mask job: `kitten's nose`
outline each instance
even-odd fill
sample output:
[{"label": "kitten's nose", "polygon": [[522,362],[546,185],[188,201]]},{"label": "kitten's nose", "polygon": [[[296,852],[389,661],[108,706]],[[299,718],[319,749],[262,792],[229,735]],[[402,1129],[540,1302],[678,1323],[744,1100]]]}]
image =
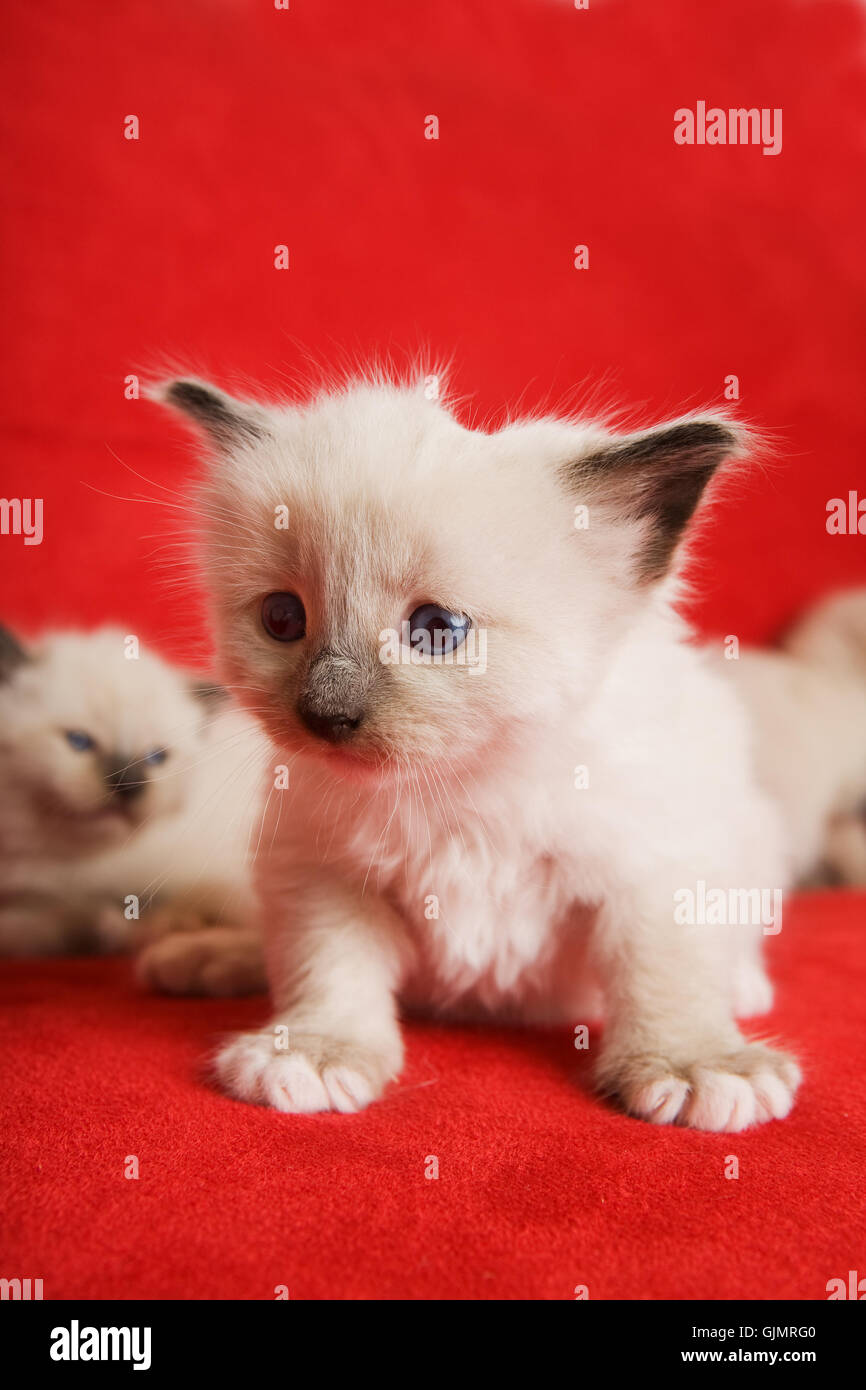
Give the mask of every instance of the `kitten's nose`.
[{"label": "kitten's nose", "polygon": [[304,724],[312,733],[332,743],[342,742],[350,739],[362,722],[363,714],[360,710],[331,712],[325,713],[316,709],[306,701],[301,700],[298,705],[298,714]]},{"label": "kitten's nose", "polygon": [[297,696],[297,713],[308,729],[317,736],[331,743],[344,742],[351,739],[363,720],[365,700],[376,673],[370,659],[361,660],[354,654],[323,647],[311,662],[304,684]]},{"label": "kitten's nose", "polygon": [[125,764],[113,767],[106,771],[105,779],[110,792],[124,802],[132,801],[142,793],[146,784],[135,764]]}]

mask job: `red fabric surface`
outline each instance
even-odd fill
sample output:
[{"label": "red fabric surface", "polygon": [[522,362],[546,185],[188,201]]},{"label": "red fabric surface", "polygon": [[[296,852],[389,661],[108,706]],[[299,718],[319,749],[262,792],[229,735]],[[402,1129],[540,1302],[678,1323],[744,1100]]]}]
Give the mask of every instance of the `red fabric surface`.
[{"label": "red fabric surface", "polygon": [[[5,975],[0,1016],[5,1079],[3,1271],[44,1279],[44,1297],[273,1298],[276,1285],[288,1285],[290,1298],[573,1298],[575,1285],[586,1284],[591,1298],[826,1298],[827,1280],[864,1267],[863,1166],[866,1149],[866,1085],[862,1065],[862,1000],[866,987],[861,900],[843,895],[803,900],[773,945],[779,1000],[770,1025],[804,1060],[805,1082],[790,1118],[734,1136],[652,1127],[616,1113],[587,1090],[588,1054],[575,1052],[570,1034],[410,1024],[406,1073],[379,1104],[356,1116],[285,1116],[223,1098],[203,1082],[200,1059],[225,1031],[257,1023],[263,1001],[178,1001],[138,994],[124,962],[17,964]],[[139,1180],[123,1177],[130,1155],[139,1158]],[[439,1179],[424,1177],[430,1155],[439,1159]],[[730,1155],[739,1159],[739,1178],[724,1177]]]},{"label": "red fabric surface", "polygon": [[[146,402],[124,400],[124,376],[174,361],[233,383],[279,383],[304,369],[308,350],[325,363],[417,348],[454,354],[453,380],[470,419],[498,418],[505,406],[593,396],[634,407],[642,421],[721,399],[725,375],[739,375],[742,413],[775,436],[779,452],[725,503],[703,549],[695,613],[704,630],[765,639],[815,595],[866,577],[864,539],[825,533],[826,500],[865,486],[862,448],[864,357],[864,10],[848,0],[733,0],[716,8],[683,0],[593,0],[585,12],[562,0],[301,3],[279,12],[265,0],[204,0],[63,4],[9,0],[0,55],[5,329],[1,340],[2,496],[44,498],[44,543],[0,535],[1,616],[22,629],[114,619],[178,657],[207,652],[199,599],[170,542],[184,525],[169,503],[193,466],[181,433]],[[412,1027],[407,1077],[382,1105],[357,1118],[289,1119],[235,1105],[201,1086],[195,1064],[212,1034],[260,1018],[263,1006],[138,998],[121,963],[19,964],[5,971],[7,1210],[1,1274],[44,1276],[46,1295],[266,1297],[282,1282],[297,1296],[566,1297],[583,1281],[594,1297],[823,1296],[826,1279],[865,1266],[859,1198],[864,1147],[861,1014],[862,899],[843,897],[806,903],[774,946],[782,986],[776,1026],[806,1060],[807,1082],[791,1120],[731,1139],[644,1128],[571,1087],[569,1038]],[[783,152],[674,145],[673,111],[696,103],[783,108]],[[140,1155],[142,1179],[123,1181],[123,1156]],[[722,1179],[726,1153],[741,1156],[740,1180]],[[590,270],[573,270],[575,244],[590,245]],[[440,1181],[423,1179],[425,1154],[440,1156]],[[291,270],[272,268],[276,244],[289,244]],[[140,117],[140,141],[122,138],[126,115]],[[440,117],[439,142],[422,138],[428,114]]]}]

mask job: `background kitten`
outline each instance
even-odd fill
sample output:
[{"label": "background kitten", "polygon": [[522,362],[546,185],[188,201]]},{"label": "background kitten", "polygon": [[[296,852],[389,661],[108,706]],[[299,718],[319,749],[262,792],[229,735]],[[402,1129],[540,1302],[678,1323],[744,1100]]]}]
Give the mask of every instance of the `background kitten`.
[{"label": "background kitten", "polygon": [[[145,961],[145,975],[158,985],[181,987],[190,981],[174,982],[166,933],[178,927],[200,927],[203,921],[237,922],[249,913],[248,842],[257,817],[263,745],[253,723],[213,688],[175,669],[147,650],[127,660],[123,633],[108,628],[91,634],[57,633],[27,647],[0,629],[0,951],[9,954],[124,949],[140,935],[136,922],[123,915],[128,896],[138,897],[143,921],[159,939]],[[207,983],[217,989],[240,946],[222,934],[223,960]],[[258,959],[251,982],[256,987],[262,975]]]},{"label": "background kitten", "polygon": [[718,664],[746,704],[754,732],[753,749],[759,776],[782,813],[793,878],[802,885],[866,884],[866,590],[859,589],[833,596],[817,605],[786,633],[778,650],[743,650],[738,660],[723,660]]}]

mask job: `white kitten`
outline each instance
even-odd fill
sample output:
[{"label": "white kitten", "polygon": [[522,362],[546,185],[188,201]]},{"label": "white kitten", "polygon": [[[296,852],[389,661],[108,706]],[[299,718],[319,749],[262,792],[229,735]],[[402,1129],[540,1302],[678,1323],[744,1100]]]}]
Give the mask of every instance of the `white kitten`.
[{"label": "white kitten", "polygon": [[689,417],[644,433],[616,436],[597,425],[546,418],[512,425],[495,434],[467,430],[419,388],[364,382],[322,396],[306,408],[242,403],[199,381],[175,381],[161,397],[194,421],[208,444],[210,465],[196,502],[207,520],[202,546],[223,676],[249,697],[291,775],[291,789],[272,799],[265,835],[274,841],[257,882],[275,1016],[263,1030],[241,1035],[220,1052],[217,1071],[233,1095],[288,1111],[356,1110],[378,1096],[403,1063],[397,1006],[580,1024],[603,1008],[605,1024],[595,1075],[635,1116],[731,1131],[789,1112],[800,1077],[793,1059],[743,1037],[733,1017],[770,1006],[771,991],[760,962],[762,925],[681,924],[678,904],[707,890],[738,896],[784,888],[788,874],[777,815],[752,775],[745,713],[672,610],[674,556],[692,514],[717,467],[743,447],[737,427],[715,415]]},{"label": "white kitten", "polygon": [[754,731],[754,753],[760,780],[780,809],[794,877],[801,882],[866,884],[866,590],[858,589],[821,601],[787,635],[778,651],[743,651],[738,659],[718,663],[745,702]]},{"label": "white kitten", "polygon": [[[251,900],[246,845],[258,803],[263,743],[252,721],[217,692],[142,649],[136,659],[127,659],[123,633],[109,629],[90,634],[54,633],[27,649],[4,629],[0,638],[0,953],[37,954],[60,951],[124,949],[135,940],[134,896],[142,913],[156,905],[164,910],[153,924],[157,935],[174,926],[248,917]],[[171,966],[172,945],[157,941],[144,967],[151,982],[178,989],[186,983]],[[211,986],[217,990],[228,966],[225,961],[212,972]],[[239,940],[233,944],[235,968],[243,951]]]}]

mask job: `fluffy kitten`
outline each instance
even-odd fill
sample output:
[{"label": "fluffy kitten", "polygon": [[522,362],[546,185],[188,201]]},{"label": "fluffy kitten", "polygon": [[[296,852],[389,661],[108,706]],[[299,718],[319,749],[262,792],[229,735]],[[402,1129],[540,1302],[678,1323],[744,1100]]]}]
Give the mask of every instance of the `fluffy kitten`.
[{"label": "fluffy kitten", "polygon": [[721,661],[721,667],[744,701],[754,730],[754,751],[759,778],[781,810],[793,878],[801,884],[866,884],[866,590],[859,589],[831,597],[817,605],[787,633],[778,651],[743,651],[738,660]]},{"label": "fluffy kitten", "polygon": [[[76,950],[117,950],[131,945],[136,923],[125,915],[127,898],[135,895],[160,941],[153,945],[143,973],[154,983],[172,988],[171,947],[160,943],[163,933],[176,926],[247,916],[251,904],[246,845],[258,799],[262,742],[249,716],[230,708],[219,694],[142,649],[137,659],[126,659],[123,633],[108,629],[88,634],[58,633],[26,648],[4,629],[0,636],[0,953],[20,955]],[[235,989],[241,986],[242,943],[236,940],[205,983],[216,992],[228,970]],[[254,942],[255,980],[262,976]]]},{"label": "fluffy kitten", "polygon": [[[761,783],[782,818],[788,873],[800,887],[866,886],[866,590],[854,590],[820,602],[786,634],[782,644],[772,649],[743,648],[736,660],[724,659],[718,642],[705,646],[707,655],[734,685],[749,718],[754,763]],[[241,928],[205,929],[192,915],[183,920],[184,935],[173,934],[144,954],[145,977],[156,987],[177,992],[210,992],[209,981],[218,981],[220,993],[245,993],[263,986],[264,963],[254,967],[255,940]]]},{"label": "fluffy kitten", "polygon": [[202,545],[223,677],[249,696],[290,777],[290,789],[272,798],[264,833],[274,844],[257,877],[274,1016],[268,1026],[230,1041],[217,1056],[218,1074],[232,1095],[287,1111],[356,1110],[378,1097],[403,1064],[398,1007],[576,1024],[604,1012],[597,1083],[645,1120],[729,1131],[788,1113],[801,1075],[790,1056],[744,1037],[733,1019],[769,1007],[772,993],[761,963],[762,926],[682,925],[675,906],[688,891],[782,889],[789,878],[779,818],[752,773],[747,722],[737,696],[694,645],[673,606],[678,545],[712,475],[744,446],[739,428],[719,415],[690,416],[641,433],[616,435],[595,424],[538,418],[491,433],[466,429],[420,388],[364,382],[321,396],[305,408],[241,402],[200,381],[166,383],[160,396],[194,422],[208,446],[209,465],[196,502],[207,520]]}]

